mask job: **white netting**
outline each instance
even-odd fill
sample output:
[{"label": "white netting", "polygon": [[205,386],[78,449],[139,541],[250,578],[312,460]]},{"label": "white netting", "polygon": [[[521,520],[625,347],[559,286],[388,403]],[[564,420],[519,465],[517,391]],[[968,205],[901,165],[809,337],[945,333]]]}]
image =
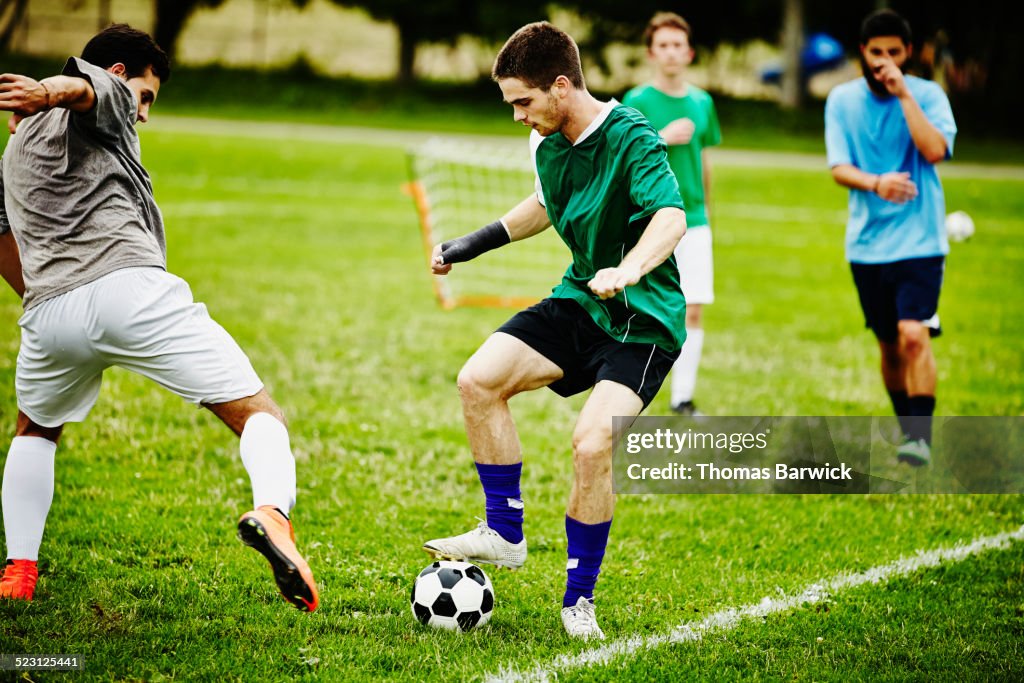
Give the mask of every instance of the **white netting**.
[{"label": "white netting", "polygon": [[[410,152],[412,175],[422,193],[418,202],[425,231],[432,245],[465,234],[499,218],[534,191],[534,173],[527,142],[475,141],[434,138]],[[571,259],[569,251],[550,227],[543,233],[487,253],[470,262],[456,264],[448,276],[437,278],[440,294],[446,306],[473,304],[522,306],[526,300],[538,300],[547,295],[560,280]]]}]

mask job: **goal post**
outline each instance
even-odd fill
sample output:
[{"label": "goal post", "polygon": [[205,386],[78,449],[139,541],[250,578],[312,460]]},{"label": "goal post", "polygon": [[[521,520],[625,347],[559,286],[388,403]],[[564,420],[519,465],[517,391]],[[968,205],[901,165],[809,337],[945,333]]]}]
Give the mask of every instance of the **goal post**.
[{"label": "goal post", "polygon": [[[413,199],[419,218],[422,245],[428,265],[434,245],[470,232],[497,219],[534,192],[534,173],[526,141],[510,142],[489,139],[477,140],[434,137],[409,152],[410,181],[405,189]],[[542,233],[488,252],[469,262],[455,264],[447,276],[433,276],[434,291],[441,306],[450,309],[461,306],[524,308],[544,298],[559,281],[572,258],[555,231],[550,228]]]}]

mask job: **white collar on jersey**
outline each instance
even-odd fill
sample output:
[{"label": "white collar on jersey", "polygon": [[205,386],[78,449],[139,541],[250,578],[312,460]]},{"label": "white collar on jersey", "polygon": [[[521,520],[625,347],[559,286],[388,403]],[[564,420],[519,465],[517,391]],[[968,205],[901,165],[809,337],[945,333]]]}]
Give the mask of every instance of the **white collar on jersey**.
[{"label": "white collar on jersey", "polygon": [[601,126],[615,107],[619,105],[618,101],[613,98],[607,102],[597,116],[580,135],[577,140],[572,145],[577,146],[583,142]]}]

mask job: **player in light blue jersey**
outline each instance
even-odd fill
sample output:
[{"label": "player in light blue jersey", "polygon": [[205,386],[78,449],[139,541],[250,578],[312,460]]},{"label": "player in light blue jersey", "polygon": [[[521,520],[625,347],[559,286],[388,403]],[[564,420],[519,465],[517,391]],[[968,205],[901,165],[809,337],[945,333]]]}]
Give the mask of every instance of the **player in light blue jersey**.
[{"label": "player in light blue jersey", "polygon": [[869,15],[862,24],[860,46],[863,78],[837,86],[828,97],[825,111],[827,158],[835,182],[850,189],[846,249],[866,322],[880,341],[882,377],[906,437],[898,452],[899,459],[915,466],[930,463],[931,419],[935,407],[936,366],[929,338],[939,333],[937,309],[948,245],[944,230],[945,202],[935,164],[951,157],[956,128],[947,97],[937,84],[904,73],[912,51],[910,25],[892,10],[880,10]]}]

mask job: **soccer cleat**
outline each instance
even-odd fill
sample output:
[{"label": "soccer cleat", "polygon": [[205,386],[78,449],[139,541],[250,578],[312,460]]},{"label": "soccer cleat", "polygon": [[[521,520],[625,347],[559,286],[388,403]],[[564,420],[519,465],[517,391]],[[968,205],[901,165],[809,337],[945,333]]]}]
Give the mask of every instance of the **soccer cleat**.
[{"label": "soccer cleat", "polygon": [[295,536],[291,523],[278,509],[271,506],[262,506],[255,510],[244,514],[238,522],[238,537],[245,544],[257,550],[270,562],[277,585],[283,597],[300,610],[312,612],[318,608],[318,591],[310,568],[295,546]]},{"label": "soccer cleat", "polygon": [[927,442],[923,438],[914,440],[908,438],[897,450],[897,460],[915,467],[928,465],[931,461],[930,448]]},{"label": "soccer cleat", "polygon": [[595,607],[593,600],[580,596],[577,601],[576,605],[562,608],[561,615],[563,625],[568,635],[573,638],[584,640],[596,639],[602,641],[605,637],[597,622]]},{"label": "soccer cleat", "polygon": [[515,570],[523,566],[527,556],[527,546],[526,539],[514,544],[509,542],[488,526],[485,521],[481,521],[474,530],[457,536],[430,540],[423,545],[423,550],[436,559],[488,564]]},{"label": "soccer cleat", "polygon": [[671,409],[675,414],[686,417],[693,417],[697,418],[706,416],[698,409],[697,409],[693,401],[690,400],[672,405]]},{"label": "soccer cleat", "polygon": [[38,577],[37,562],[32,560],[16,559],[9,559],[6,564],[2,579],[0,579],[0,598],[24,600],[31,602]]}]

